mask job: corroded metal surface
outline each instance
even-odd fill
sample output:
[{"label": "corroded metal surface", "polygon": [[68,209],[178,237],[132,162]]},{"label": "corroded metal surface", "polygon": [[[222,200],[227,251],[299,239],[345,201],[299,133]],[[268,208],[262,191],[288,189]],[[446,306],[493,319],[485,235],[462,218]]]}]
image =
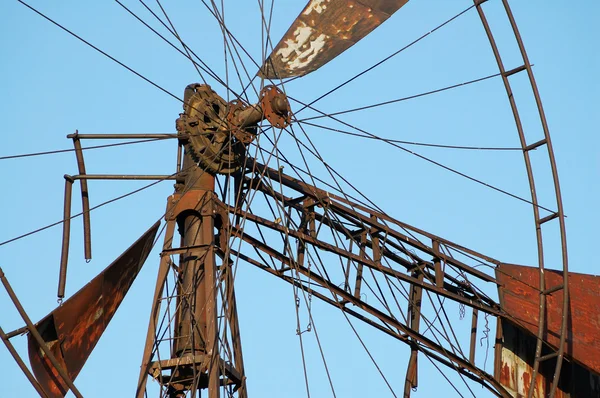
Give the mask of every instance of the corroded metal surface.
[{"label": "corroded metal surface", "polygon": [[[524,331],[506,322],[503,325],[503,343],[499,348],[499,356],[496,368],[496,376],[513,396],[526,396],[530,387],[533,370],[532,366],[535,356],[535,338],[529,333]],[[546,377],[545,372],[540,372],[536,378],[532,398],[544,398],[546,395]],[[557,398],[563,397],[562,392],[557,390]]]},{"label": "corroded metal surface", "polygon": [[[600,374],[600,276],[596,276],[574,273],[569,273],[569,285],[572,299],[570,303],[569,320],[570,325],[566,341],[565,354]],[[516,318],[523,327],[533,333],[537,333],[539,300],[539,279],[538,268],[503,264],[496,271],[497,278],[501,286],[502,297],[501,305],[512,316]],[[547,330],[545,336],[545,340],[554,347],[558,344],[561,318],[562,289],[547,296]],[[551,288],[562,283],[562,273],[551,270],[545,270],[546,286]]]},{"label": "corroded metal surface", "polygon": [[[530,332],[513,325],[508,322],[502,322],[502,345],[498,346],[495,376],[508,391],[515,397],[523,397],[527,396],[532,380],[536,344],[535,337]],[[574,362],[566,361],[561,368],[560,380],[554,396],[558,398],[587,398],[600,396],[600,375]],[[554,373],[556,358],[541,362],[533,387],[533,398],[544,398],[549,396]],[[543,355],[552,351],[548,349],[543,351]]]},{"label": "corroded metal surface", "polygon": [[409,0],[352,0],[342,1],[320,0],[311,0],[296,19],[265,62],[259,73],[262,77],[272,79],[306,75],[324,65],[356,43],[380,25]]},{"label": "corroded metal surface", "polygon": [[[502,264],[497,269],[496,274],[499,284],[501,306],[508,314],[516,319],[517,326],[507,322],[502,322],[502,344],[497,350],[496,375],[504,386],[515,393],[526,395],[532,382],[532,378],[539,313],[539,268]],[[561,381],[556,392],[556,397],[570,396],[575,397],[600,396],[600,277],[569,272],[569,286],[571,298],[569,308],[565,355],[571,362],[564,365],[561,374]],[[547,295],[546,318],[547,323],[543,334],[546,344],[542,355],[550,354],[559,345],[559,335],[562,312],[562,289]],[[553,377],[555,358],[540,362],[540,371],[535,380],[534,397],[545,397],[549,392]],[[553,288],[562,283],[562,272],[545,270],[546,288]]]},{"label": "corroded metal surface", "polygon": [[289,103],[285,94],[275,86],[265,86],[260,93],[260,103],[253,105],[248,105],[239,100],[234,100],[228,103],[215,92],[206,84],[193,83],[187,86],[184,93],[184,111],[176,121],[176,126],[181,142],[185,145],[186,153],[207,172],[213,174],[228,174],[236,172],[243,164],[247,145],[251,143],[256,136],[257,124],[266,119],[276,128],[285,128],[291,123],[291,111]]},{"label": "corroded metal surface", "polygon": [[[37,324],[37,329],[60,364],[72,380],[76,378],[140,270],[150,251],[160,223],[157,222],[115,261],[95,278]],[[43,354],[37,342],[29,334],[28,339],[29,357],[34,375],[49,397],[64,397],[69,390],[58,374],[57,370]]]},{"label": "corroded metal surface", "polygon": [[240,141],[233,139],[230,133],[230,128],[227,122],[228,104],[218,94],[213,91],[209,85],[195,83],[187,86],[184,93],[184,112],[176,122],[176,127],[179,133],[188,137],[184,142],[187,153],[208,172],[214,174],[222,173],[226,174],[234,172],[239,168],[243,160],[245,148]]},{"label": "corroded metal surface", "polygon": [[289,103],[284,93],[280,89],[273,85],[268,85],[263,88],[260,93],[260,104],[265,117],[271,125],[277,128],[286,128],[291,122],[291,111]]}]

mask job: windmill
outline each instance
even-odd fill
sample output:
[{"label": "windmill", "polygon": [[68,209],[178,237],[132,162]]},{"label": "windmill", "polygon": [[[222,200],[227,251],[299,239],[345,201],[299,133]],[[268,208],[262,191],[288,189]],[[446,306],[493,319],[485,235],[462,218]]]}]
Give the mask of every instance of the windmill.
[{"label": "windmill", "polygon": [[[341,194],[326,191],[288,174],[281,167],[273,168],[248,155],[248,147],[256,140],[258,124],[264,118],[273,129],[286,128],[297,110],[289,106],[286,94],[275,86],[265,86],[259,93],[259,103],[229,101],[205,85],[188,86],[176,137],[181,145],[183,159],[176,175],[130,177],[159,180],[174,179],[179,185],[165,213],[167,225],[160,275],[175,271],[177,276],[169,291],[159,275],[158,294],[152,305],[152,312],[168,320],[166,329],[160,329],[158,321],[151,321],[147,340],[149,349],[142,362],[139,386],[144,386],[145,378],[151,377],[169,394],[176,396],[206,388],[212,396],[222,388],[232,393],[245,394],[244,376],[238,340],[234,301],[230,298],[233,274],[228,268],[236,257],[257,266],[292,284],[300,295],[320,299],[409,344],[411,350],[405,386],[405,395],[417,386],[417,357],[433,358],[467,378],[475,378],[494,391],[505,392],[508,384],[475,366],[471,360],[477,335],[477,317],[485,312],[508,320],[535,335],[544,331],[544,326],[528,330],[518,313],[510,313],[505,304],[489,298],[482,284],[494,284],[507,276],[514,277],[497,284],[505,287],[513,280],[527,280],[521,268],[511,268],[505,263],[395,220],[382,211]],[[545,303],[558,296],[561,303],[568,303],[565,263],[557,279],[540,279],[548,288],[528,280],[526,286],[541,292],[537,320],[557,334],[559,340],[551,342],[540,337],[533,358],[533,379],[548,380],[548,392],[556,390],[561,367],[566,338],[566,312],[562,306],[547,307]],[[472,316],[474,328],[468,360],[450,352],[448,348],[420,335],[419,331],[433,326],[419,326],[420,303],[423,290],[457,302],[474,309]],[[367,270],[381,276],[391,292],[395,289],[393,283],[408,283],[406,322],[399,322],[400,317],[386,314],[362,297],[367,288],[376,297],[375,275],[369,287]],[[185,296],[186,286],[195,283],[185,278],[188,261],[202,263],[199,269],[213,267],[205,288],[191,289],[193,298]],[[288,32],[297,39],[312,12],[327,17],[336,8],[320,13],[321,5],[311,1]],[[258,192],[274,207],[273,214],[255,214],[239,208]],[[276,57],[270,57],[261,69],[267,78],[288,77]],[[319,265],[318,257],[326,252],[335,254],[343,272],[335,274]],[[125,176],[87,175],[80,158],[79,174],[65,179],[66,193],[75,180],[88,181],[95,178],[125,178]],[[537,226],[565,221],[558,198],[558,209],[536,217]],[[182,221],[190,212],[209,220],[207,230],[198,234],[188,232],[198,221]],[[526,58],[521,66],[501,71],[503,82],[519,74],[529,74],[531,68]],[[281,54],[285,65],[298,65],[299,60],[288,57],[295,51],[277,45],[272,54]],[[550,146],[546,136],[539,141],[522,141],[524,153]],[[124,257],[145,258],[148,249],[143,239],[134,257],[127,251]],[[220,197],[216,192],[213,175],[226,175]],[[80,141],[94,137],[77,134],[72,136],[77,154],[81,156]],[[171,240],[177,223],[185,240],[178,246]],[[480,264],[490,265],[500,273],[491,276],[478,270]],[[552,324],[546,308],[558,309],[558,326]],[[172,355],[160,360],[159,343],[167,345]],[[157,306],[161,301],[175,307],[173,316]],[[223,319],[224,329],[231,336],[220,335],[216,329],[219,319]],[[538,373],[540,363],[552,364],[549,374]],[[69,308],[66,300],[52,316],[57,320],[61,309]],[[55,387],[68,382],[53,374]],[[210,351],[206,346],[221,345],[227,349]],[[228,241],[233,237],[240,239],[238,249]],[[100,296],[123,291],[125,284]],[[319,33],[315,36],[322,41],[333,34]],[[532,382],[529,395],[541,393]],[[144,236],[150,242],[157,227]],[[88,198],[87,188],[82,185],[82,198]],[[197,298],[201,290],[212,298]],[[252,248],[255,257],[241,251]],[[175,346],[177,340],[186,340],[182,347]],[[92,309],[88,298],[84,307],[88,311]],[[231,351],[228,359],[220,355],[227,350]],[[337,47],[332,44],[331,57],[335,56]],[[541,207],[532,199],[534,212]],[[108,311],[102,309],[102,316],[109,318]],[[478,3],[476,9],[482,13],[483,5]],[[71,330],[57,339],[68,338]],[[324,59],[314,56],[317,65]],[[195,200],[187,200],[195,190]],[[83,214],[90,215],[84,203]],[[176,331],[168,334],[170,324]],[[212,239],[215,227],[218,239]],[[194,242],[185,241],[192,234]],[[193,331],[178,332],[183,327]],[[281,44],[292,39],[285,36]],[[318,272],[331,272],[328,277]],[[181,255],[181,260],[169,260]]]}]

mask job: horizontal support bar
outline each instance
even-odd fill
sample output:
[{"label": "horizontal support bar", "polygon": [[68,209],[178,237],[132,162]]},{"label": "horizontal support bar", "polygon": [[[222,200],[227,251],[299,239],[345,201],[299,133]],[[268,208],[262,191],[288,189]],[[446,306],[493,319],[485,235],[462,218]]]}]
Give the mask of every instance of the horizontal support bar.
[{"label": "horizontal support bar", "polygon": [[564,284],[560,284],[545,290],[539,293],[545,294],[543,295],[548,295],[553,293],[564,288]]},{"label": "horizontal support bar", "polygon": [[558,213],[554,213],[542,218],[538,220],[539,225],[541,225],[545,223],[558,217],[559,215]]},{"label": "horizontal support bar", "polygon": [[176,180],[178,175],[120,175],[98,174],[91,175],[86,173],[85,175],[81,175],[69,176],[74,180]]},{"label": "horizontal support bar", "polygon": [[111,139],[115,140],[122,139],[168,139],[177,138],[181,136],[175,133],[169,134],[80,134],[76,133],[67,135],[67,138],[72,139],[72,138],[87,139]]},{"label": "horizontal support bar", "polygon": [[198,355],[190,356],[185,356],[158,361],[152,362],[150,367],[148,371],[150,375],[153,375],[155,371],[160,370],[171,370],[177,367],[182,367],[186,365],[194,365],[199,364],[203,367],[207,366],[208,360],[209,360],[205,354]]},{"label": "horizontal support bar", "polygon": [[558,356],[558,352],[552,352],[552,353],[542,356],[538,359],[538,362],[540,362],[551,359]]},{"label": "horizontal support bar", "polygon": [[538,141],[527,146],[523,149],[525,152],[530,151],[539,147],[547,143],[547,139],[545,138],[543,139]]},{"label": "horizontal support bar", "polygon": [[19,328],[7,333],[5,333],[5,336],[9,339],[18,335],[24,334],[24,333],[28,332],[28,330],[27,326],[22,326],[24,327]]},{"label": "horizontal support bar", "polygon": [[199,245],[195,245],[178,248],[175,248],[165,249],[160,253],[161,257],[167,255],[172,255],[181,254],[192,251],[195,249],[207,249],[212,246],[214,245],[211,244],[203,244]]},{"label": "horizontal support bar", "polygon": [[515,68],[504,72],[503,75],[506,77],[510,76],[519,72],[523,71],[527,69],[527,67],[526,65],[522,65],[520,66]]}]

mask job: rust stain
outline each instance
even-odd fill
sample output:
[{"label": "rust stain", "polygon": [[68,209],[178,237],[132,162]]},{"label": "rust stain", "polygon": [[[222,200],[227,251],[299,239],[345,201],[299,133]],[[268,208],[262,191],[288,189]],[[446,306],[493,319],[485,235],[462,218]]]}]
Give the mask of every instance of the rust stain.
[{"label": "rust stain", "polygon": [[[76,378],[123,299],[149,254],[160,223],[158,221],[117,259],[96,277],[37,324],[38,330],[57,359],[72,380]],[[28,339],[29,358],[34,375],[49,397],[56,398],[65,396],[68,388],[34,339],[29,334]]]},{"label": "rust stain", "polygon": [[524,392],[529,391],[531,383],[531,374],[526,371],[522,373],[523,389]]},{"label": "rust stain", "polygon": [[513,380],[513,376],[512,378],[513,373],[508,363],[506,363],[506,362],[502,364],[501,374],[500,381],[501,379],[503,385],[509,386],[511,387],[514,385]]},{"label": "rust stain", "polygon": [[327,0],[311,0],[292,24],[266,61],[258,75],[265,78],[272,79],[306,75],[322,66],[355,44],[390,17],[393,13],[403,6],[408,0],[348,0],[343,2]]}]

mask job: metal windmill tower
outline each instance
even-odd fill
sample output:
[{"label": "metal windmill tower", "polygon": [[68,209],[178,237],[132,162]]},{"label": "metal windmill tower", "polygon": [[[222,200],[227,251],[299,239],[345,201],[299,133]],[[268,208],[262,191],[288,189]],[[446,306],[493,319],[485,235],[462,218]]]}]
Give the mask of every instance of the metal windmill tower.
[{"label": "metal windmill tower", "polygon": [[[502,0],[523,63],[506,69],[485,15],[484,0],[474,2],[493,51],[514,117],[529,180],[538,247],[539,263],[534,267],[509,264],[395,219],[371,203],[317,187],[316,180],[298,178],[268,164],[250,151],[257,137],[267,129],[286,129],[295,121],[294,113],[280,79],[301,77],[321,67],[363,38],[405,4],[406,0],[343,2],[311,0],[260,68],[258,76],[273,83],[262,87],[255,104],[245,101],[238,92],[230,102],[206,84],[190,84],[184,91],[183,110],[176,122],[177,133],[169,135],[70,135],[77,157],[78,175],[66,176],[62,257],[58,290],[59,300],[64,299],[69,249],[72,187],[76,180],[81,185],[86,260],[91,258],[91,231],[88,180],[174,180],[176,189],[166,202],[162,251],[135,397],[140,398],[156,394],[170,398],[204,396],[248,396],[235,294],[235,262],[244,261],[292,285],[300,294],[317,299],[410,346],[403,394],[407,398],[419,384],[419,357],[432,360],[498,396],[579,397],[600,395],[600,365],[595,358],[600,349],[593,344],[600,331],[585,322],[596,314],[597,308],[577,303],[598,303],[598,277],[568,272],[563,208],[551,141],[529,60],[507,1]],[[73,383],[140,270],[154,244],[161,224],[157,223],[86,286],[37,323],[32,323],[0,269],[0,278],[24,320],[25,327],[6,333],[0,329],[0,336],[41,397],[64,397],[70,389],[77,397],[82,396]],[[91,139],[148,139],[171,138],[178,139],[177,172],[171,175],[113,175],[87,174],[81,141]],[[437,298],[440,312],[446,299],[471,310],[472,325],[467,347],[461,347],[453,331],[441,330],[425,315],[424,296]],[[525,134],[511,87],[511,78],[519,74],[529,79],[543,129],[543,136],[533,141]],[[530,153],[535,150],[545,150],[550,161],[556,207],[552,211],[539,205]],[[479,316],[496,318],[494,374],[488,373],[475,359]],[[561,270],[551,271],[545,268],[542,229],[555,228],[561,236]],[[31,371],[13,348],[10,339],[27,331]],[[257,196],[264,198],[265,207],[251,206]],[[366,301],[364,294],[367,290],[379,300]],[[491,297],[489,290],[498,290],[498,298]],[[338,261],[333,270],[330,259]]]}]

